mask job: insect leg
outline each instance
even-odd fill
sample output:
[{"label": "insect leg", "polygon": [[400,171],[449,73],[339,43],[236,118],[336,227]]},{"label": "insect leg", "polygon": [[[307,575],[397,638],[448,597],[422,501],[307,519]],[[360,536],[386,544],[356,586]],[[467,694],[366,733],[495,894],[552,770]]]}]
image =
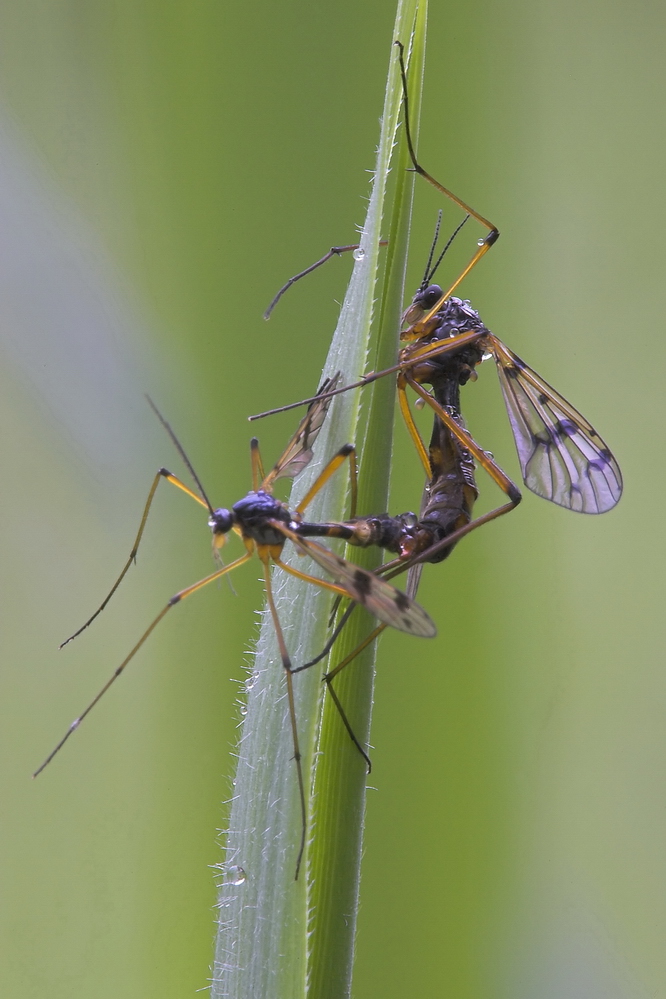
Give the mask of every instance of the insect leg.
[{"label": "insect leg", "polygon": [[[275,564],[279,566],[286,572],[304,581],[311,583],[345,597],[349,597],[349,592],[343,587],[320,578],[305,573],[285,563],[277,557],[274,557]],[[300,671],[297,669],[292,672]]]},{"label": "insect leg", "polygon": [[519,504],[522,498],[520,490],[493,459],[480,447],[469,432],[457,422],[437,400],[408,373],[404,373],[404,380],[434,411],[453,435],[472,455],[508,497],[511,502],[507,509],[511,509]]},{"label": "insect leg", "polygon": [[[307,818],[304,782],[300,749],[299,744],[293,688],[293,671],[273,597],[269,562],[267,556],[262,559],[264,567],[264,579],[266,588],[267,600],[275,629],[287,687],[288,703],[293,742],[294,756],[296,767],[300,801],[302,825],[300,842],[295,871],[295,880],[297,880],[304,851],[305,843]],[[281,568],[287,568],[284,564],[278,561]]]},{"label": "insect leg", "polygon": [[149,636],[172,607],[203,587],[239,566],[252,557],[252,553],[248,552],[235,561],[174,595],[146,630],[130,652],[78,718],[74,720],[63,737],[40,766],[34,773],[33,777],[38,776],[51,761],[64,745],[69,738],[122,673]]},{"label": "insect leg", "polygon": [[357,498],[357,464],[355,447],[351,443],[342,446],[326,465],[308,491],[306,495],[296,508],[297,513],[302,513],[317,494],[347,458],[349,458],[350,466],[350,479],[351,495],[350,504],[351,510],[350,517],[355,517]]},{"label": "insect leg", "polygon": [[257,491],[260,482],[263,482],[265,476],[260,452],[258,439],[253,437],[250,443],[253,491]]},{"label": "insect leg", "polygon": [[404,388],[404,379],[402,375],[398,376],[398,398],[400,410],[405,424],[414,444],[425,471],[428,479],[432,477],[432,469],[429,455],[422,438],[415,423],[407,398]]},{"label": "insect leg", "polygon": [[[415,365],[431,356],[438,356],[460,348],[474,342],[487,334],[482,330],[469,330],[443,341],[438,341],[417,349],[407,357],[402,357],[396,364],[377,372],[369,372],[357,381],[325,393],[307,398],[248,417],[249,422],[287,411],[341,394],[347,391],[365,386],[385,376],[403,371]],[[412,339],[417,340],[422,334],[414,332],[416,325],[401,335],[401,339]]]},{"label": "insect leg", "polygon": [[[344,253],[359,249],[360,243],[341,246],[331,247],[326,254],[313,264],[289,279],[276,294],[263,315],[264,320],[268,320],[277,304],[285,292],[297,281],[311,273],[325,263],[334,256],[340,256]],[[380,247],[388,245],[388,241],[384,240],[379,243]]]},{"label": "insect leg", "polygon": [[[294,669],[293,672],[297,673],[310,668],[318,663],[328,655],[337,639],[346,625],[353,611],[357,605],[355,602],[351,602],[347,608],[330,636],[321,652],[314,658],[306,663]],[[329,620],[329,626],[333,623]]]},{"label": "insect leg", "polygon": [[155,476],[148,495],[137,534],[129,556],[119,576],[100,606],[84,624],[58,646],[62,648],[83,632],[105,608],[122,581],[133,562],[135,562],[138,550],[153,500],[159,483],[162,478],[176,486],[205,508],[208,509],[208,505],[194,492],[165,468],[160,468]]},{"label": "insect leg", "polygon": [[495,226],[431,176],[420,164],[417,159],[412,139],[409,117],[409,102],[406,69],[404,59],[404,45],[399,41],[394,42],[399,50],[399,56],[403,94],[405,132],[410,156],[414,171],[420,175],[437,190],[457,205],[466,213],[470,215],[488,230],[488,234],[480,243],[476,251],[468,264],[452,286],[447,291],[423,320],[415,325],[421,329],[421,322],[425,323],[440,309],[442,304],[448,299],[463,280],[499,237],[499,231]]}]

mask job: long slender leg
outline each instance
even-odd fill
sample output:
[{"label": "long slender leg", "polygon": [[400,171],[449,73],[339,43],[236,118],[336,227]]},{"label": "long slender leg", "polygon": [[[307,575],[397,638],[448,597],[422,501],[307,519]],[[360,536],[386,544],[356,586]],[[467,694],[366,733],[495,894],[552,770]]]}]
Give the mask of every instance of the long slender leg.
[{"label": "long slender leg", "polygon": [[34,773],[33,777],[38,776],[52,760],[69,738],[122,673],[149,636],[171,608],[186,598],[220,577],[241,565],[252,557],[252,553],[248,552],[235,561],[174,595],[142,635],[130,652],[78,718],[73,721],[66,733],[40,766]]},{"label": "long slender leg", "polygon": [[[363,748],[355,734],[344,709],[331,682],[333,677],[361,653],[388,625],[383,623],[375,628],[353,651],[350,655],[331,672],[324,675],[324,679],[335,706],[346,729],[352,741],[366,762],[367,766],[367,773],[371,772],[372,764],[369,756]],[[341,620],[320,654],[308,663],[290,670],[293,674],[301,672],[318,663],[327,655],[343,629],[357,605],[352,602],[345,612]]]},{"label": "long slender leg", "polygon": [[[321,266],[334,256],[340,256],[344,253],[359,249],[360,243],[347,245],[331,247],[329,251],[317,261],[294,276],[289,279],[276,294],[264,313],[263,318],[268,320],[277,304],[286,291],[295,283]],[[388,245],[388,241],[384,240],[379,243],[380,247]]]},{"label": "long slender leg", "polygon": [[286,572],[302,580],[331,591],[341,596],[349,597],[349,592],[343,587],[320,578],[305,573],[288,565],[278,558],[274,558],[275,564],[279,566]]},{"label": "long slender leg", "polygon": [[348,457],[350,462],[350,473],[352,518],[355,514],[357,498],[357,470],[356,451],[354,445],[346,444],[341,447],[322,470],[296,509],[297,513],[302,513],[321,489]]},{"label": "long slender leg", "polygon": [[500,236],[499,230],[495,226],[431,176],[418,162],[412,140],[409,116],[409,102],[407,80],[404,58],[404,45],[399,41],[395,41],[398,47],[403,91],[403,98],[405,130],[408,147],[414,170],[437,190],[474,218],[488,230],[488,234],[480,244],[468,264],[450,288],[443,295],[430,312],[414,328],[420,330],[424,324],[438,312],[444,302],[449,298],[459,285]]},{"label": "long slender leg", "polygon": [[[403,419],[414,444],[425,471],[428,479],[432,477],[432,469],[429,455],[422,438],[415,423],[412,412],[407,400],[406,393],[398,391],[398,397],[399,405]],[[401,377],[399,375],[399,386]]]},{"label": "long slender leg", "polygon": [[[304,399],[248,417],[250,422],[306,405],[316,401],[330,398],[356,388],[363,387],[387,375],[402,372],[419,363],[424,359],[441,355],[458,349],[474,342],[487,334],[482,330],[470,330],[449,338],[444,341],[437,341],[416,349],[407,356],[401,358],[396,364],[377,372],[369,372],[357,381],[322,394]],[[421,335],[411,331],[416,330],[416,326],[401,335],[401,339],[418,340]]]},{"label": "long slender leg", "polygon": [[[355,746],[363,757],[367,765],[367,772],[370,773],[372,769],[371,759],[363,747],[355,734],[344,709],[332,684],[333,678],[348,665],[389,626],[382,622],[339,664],[331,671],[325,674],[323,678],[329,692],[343,724]],[[310,662],[292,670],[293,673],[300,672],[310,667],[321,660],[328,652],[340,633],[357,604],[351,604],[322,653]]]},{"label": "long slender leg", "polygon": [[[353,743],[365,761],[367,768],[367,773],[370,774],[372,770],[372,763],[369,756],[362,746],[355,734],[337,694],[330,681],[329,676],[325,674],[324,678],[329,693],[338,712],[342,722]],[[359,654],[376,636],[376,632],[384,629],[387,625],[381,625],[380,629],[375,629],[375,631],[365,644],[357,649],[355,655]]]},{"label": "long slender leg", "polygon": [[[302,823],[301,836],[295,871],[295,880],[297,880],[304,851],[306,834],[307,818],[304,782],[300,749],[299,744],[293,686],[293,671],[273,597],[270,573],[270,566],[267,558],[262,558],[267,599],[275,630],[281,657],[287,687],[288,703],[293,742],[294,756],[297,771]],[[282,563],[281,568],[287,568]]]},{"label": "long slender leg", "polygon": [[[484,524],[496,519],[514,508],[516,504],[510,501],[463,526],[421,553],[408,559],[396,559],[384,564],[378,571],[389,580],[406,571],[414,565],[427,562],[444,550],[455,545],[465,536]],[[352,741],[366,761],[370,773],[371,763],[367,753],[360,744],[332,685],[333,679],[344,669],[373,641],[383,632],[387,625],[382,623],[377,626],[349,655],[324,675],[324,679],[345,727]],[[312,660],[293,671],[300,672],[316,664],[329,653],[334,643],[346,624],[356,605],[352,604],[346,611],[320,654]]]},{"label": "long slender leg", "polygon": [[433,410],[459,442],[466,448],[509,498],[513,508],[521,501],[522,496],[518,488],[494,460],[479,446],[467,429],[461,426],[437,401],[434,397],[409,374],[405,374],[401,379],[398,391],[404,393],[403,379]]},{"label": "long slender leg", "polygon": [[347,608],[330,636],[321,652],[311,660],[304,664],[293,669],[293,673],[304,671],[317,664],[328,655],[337,639],[346,625],[357,604],[352,601]]},{"label": "long slender leg", "polygon": [[[461,539],[479,527],[511,511],[515,506],[514,502],[509,502],[479,517],[458,529],[446,537],[417,555],[412,556],[407,559],[395,559],[381,566],[377,573],[390,580],[403,573],[414,565],[428,562],[442,551],[457,544]],[[387,624],[382,624],[339,664],[325,675],[324,680],[330,681],[343,669],[386,628]],[[319,662],[328,652],[346,624],[355,606],[353,603],[347,610],[321,653],[311,661],[294,670],[294,672],[302,671]]]},{"label": "long slender leg", "polygon": [[137,534],[129,556],[120,574],[102,603],[87,621],[76,631],[60,644],[61,649],[84,631],[106,607],[132,564],[135,560],[150,510],[159,482],[163,478],[183,491],[207,510],[207,504],[195,493],[165,468],[160,468],[155,476],[148,495]]}]

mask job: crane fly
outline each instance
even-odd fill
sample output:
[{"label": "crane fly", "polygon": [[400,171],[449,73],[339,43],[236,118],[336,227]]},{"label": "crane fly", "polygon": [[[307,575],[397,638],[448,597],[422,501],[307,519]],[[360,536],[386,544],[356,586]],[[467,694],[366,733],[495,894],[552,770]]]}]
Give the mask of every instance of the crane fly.
[{"label": "crane fly", "polygon": [[[301,531],[344,538],[349,544],[361,546],[376,545],[398,554],[398,559],[379,570],[391,573],[388,578],[420,563],[441,561],[464,535],[514,509],[522,499],[519,489],[467,430],[460,412],[459,387],[476,376],[476,367],[489,355],[495,358],[525,484],[534,493],[572,511],[591,514],[605,513],[616,505],[622,493],[622,477],[617,461],[591,425],[528,366],[487,329],[469,303],[453,297],[446,300],[430,342],[419,346],[414,363],[398,369],[399,406],[428,476],[424,501],[419,519],[410,513],[392,517],[387,514],[360,518],[337,525],[302,525]],[[507,502],[472,521],[470,513],[477,494],[473,475],[475,463],[483,467],[507,497]],[[435,411],[435,423],[429,449],[425,448],[413,418],[406,393],[407,384]],[[369,765],[369,759],[353,733],[330,683],[384,628],[380,625],[341,663],[327,672],[325,679],[349,733]],[[420,289],[408,311],[410,318],[440,294],[438,285]],[[347,618],[345,614],[320,656],[301,668],[308,668],[328,653]],[[418,579],[406,591],[413,599]],[[424,384],[432,385],[432,393],[424,389]]]},{"label": "crane fly", "polygon": [[[470,378],[475,378],[474,369],[485,358],[494,358],[526,486],[538,495],[573,511],[593,514],[607,512],[618,503],[622,490],[622,474],[612,453],[591,424],[531,368],[486,327],[469,302],[452,296],[454,291],[498,238],[500,230],[432,177],[417,161],[410,127],[408,86],[402,42],[397,41],[402,82],[405,132],[413,169],[467,214],[456,233],[470,216],[489,229],[465,268],[447,290],[431,281],[450,240],[433,268],[429,268],[435,243],[421,284],[401,320],[404,328],[399,337],[405,344],[395,365],[382,371],[369,373],[353,384],[331,390],[335,394],[370,383],[385,375],[396,374],[400,408],[427,475],[430,471],[426,449],[419,440],[405,390],[408,384],[432,410],[506,492],[515,506],[518,501],[507,480],[467,431],[446,412],[446,405],[424,389],[423,384],[434,384],[455,354],[471,350]],[[253,420],[313,401],[309,399],[249,417]]]},{"label": "crane fly", "polygon": [[[602,513],[614,507],[622,494],[622,479],[618,463],[591,425],[484,326],[477,312],[468,303],[451,296],[437,314],[438,323],[427,344],[418,343],[415,362],[398,369],[398,391],[401,411],[428,476],[420,517],[410,514],[359,517],[339,524],[300,525],[303,534],[344,538],[351,545],[366,547],[374,544],[399,556],[379,569],[390,578],[409,568],[412,576],[406,592],[414,598],[422,563],[442,561],[464,535],[514,509],[522,499],[519,489],[488,453],[481,448],[466,428],[460,410],[460,387],[476,377],[476,367],[489,355],[495,357],[525,484],[538,495],[575,512]],[[478,493],[474,477],[475,464],[481,465],[507,496],[507,502],[473,520],[471,512]],[[406,392],[407,384],[434,410],[435,418],[430,447],[426,450],[412,415]],[[369,757],[354,735],[331,682],[384,629],[381,624],[344,660],[326,673],[325,680],[352,740],[370,765]],[[438,299],[440,288],[424,282],[406,313],[407,320],[418,321],[419,313],[426,314],[431,301]],[[326,656],[353,608],[349,608],[320,655],[299,669],[307,668]],[[430,393],[423,384],[432,385]]]},{"label": "crane fly", "polygon": [[[467,213],[431,269],[437,238],[437,232],[422,282],[402,319],[401,341],[406,342],[395,365],[381,372],[370,372],[354,384],[334,389],[335,393],[366,385],[385,375],[396,374],[400,408],[428,478],[420,515],[364,517],[338,525],[301,525],[300,531],[345,538],[351,545],[377,545],[399,554],[397,559],[378,570],[393,576],[410,567],[407,592],[413,598],[423,562],[442,561],[458,540],[473,529],[512,510],[522,499],[517,487],[466,429],[459,410],[458,387],[475,378],[477,365],[491,357],[495,360],[525,484],[534,493],[575,512],[601,513],[614,508],[622,493],[622,476],[617,462],[591,424],[485,326],[471,304],[452,295],[461,282],[499,237],[498,229],[439,183],[417,162],[409,121],[409,103],[403,46],[397,41],[402,79],[405,129],[413,169]],[[446,291],[432,280],[451,241],[471,216],[489,230],[466,267]],[[480,464],[507,495],[507,503],[472,521],[470,517],[476,494],[474,463]],[[435,421],[430,447],[427,451],[413,419],[406,391],[407,384],[416,392],[419,402],[434,409]],[[355,651],[325,675],[327,684],[352,739],[370,766],[370,760],[356,738],[332,687],[332,679],[384,629],[381,624]],[[327,654],[352,610],[350,606],[320,656],[299,668],[306,669]],[[290,285],[310,271],[312,266],[288,282],[274,299],[273,305]],[[334,248],[315,268],[335,253],[357,247]],[[287,406],[249,418],[255,419],[291,408]],[[446,473],[457,468],[449,481]]]},{"label": "crane fly", "polygon": [[[298,534],[304,510],[333,474],[348,458],[352,472],[352,509],[355,505],[355,452],[352,444],[341,447],[326,464],[303,499],[293,511],[273,495],[274,484],[281,478],[293,478],[308,465],[312,457],[312,448],[330,405],[330,394],[340,378],[337,374],[325,382],[275,466],[265,476],[257,439],[251,441],[252,490],[230,509],[213,508],[201,483],[174,432],[155,406],[151,405],[191,473],[197,488],[197,493],[165,468],[160,468],[153,481],[132,550],[117,580],[98,609],[61,647],[82,633],[105,608],[135,559],[158,484],[164,479],[184,492],[207,511],[214,553],[218,554],[231,530],[243,541],[245,553],[235,560],[175,594],[148,627],[129,653],[33,775],[40,774],[124,670],[156,627],[172,607],[256,556],[261,560],[268,605],[275,630],[285,677],[301,810],[302,826],[296,869],[297,878],[305,844],[306,818],[305,791],[298,736],[293,687],[294,671],[274,603],[270,567],[273,563],[291,575],[359,603],[383,622],[416,636],[433,637],[437,630],[423,609],[390,584],[347,561],[325,547]],[[298,570],[282,561],[281,554],[288,539],[300,552],[312,558],[334,581],[321,579]]]},{"label": "crane fly", "polygon": [[[450,428],[451,420],[466,434],[460,406],[460,388],[472,374],[474,357],[469,350],[449,357],[445,370],[439,372],[434,388],[439,404],[445,406],[449,420],[445,423],[436,415],[427,453],[419,434],[419,445],[428,462],[428,476],[418,517],[413,511],[393,516],[387,513],[353,518],[343,522],[311,524],[303,521],[298,531],[306,537],[325,536],[344,539],[350,545],[361,547],[377,546],[399,556],[381,567],[377,572],[390,578],[409,569],[407,592],[411,598],[415,596],[424,562],[438,563],[446,559],[459,540],[483,524],[497,518],[514,507],[520,499],[520,493],[489,456],[483,456],[510,497],[508,503],[474,519],[473,512],[478,493],[475,477],[475,455]],[[356,658],[358,654],[385,629],[381,623],[352,653],[324,675],[328,689],[349,735],[371,769],[370,759],[354,733],[332,684],[333,679]],[[313,666],[328,654],[353,610],[350,604],[319,656],[297,669],[302,670]]]}]

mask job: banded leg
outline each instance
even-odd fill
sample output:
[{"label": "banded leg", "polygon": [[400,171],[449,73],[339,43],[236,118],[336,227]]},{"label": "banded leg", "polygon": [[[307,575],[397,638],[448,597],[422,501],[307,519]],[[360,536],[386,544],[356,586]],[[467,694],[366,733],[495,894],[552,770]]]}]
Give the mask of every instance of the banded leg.
[{"label": "banded leg", "polygon": [[488,250],[498,239],[500,234],[496,226],[477,212],[431,176],[420,164],[417,159],[412,139],[409,117],[409,101],[406,70],[404,58],[404,45],[399,41],[394,42],[399,50],[399,56],[403,94],[405,132],[410,156],[414,171],[421,176],[438,191],[475,219],[488,230],[488,234],[479,244],[470,261],[455,281],[426,316],[415,325],[414,329],[422,330],[424,325],[438,312],[443,304],[453,293]]},{"label": "banded leg", "polygon": [[174,595],[142,635],[130,652],[78,718],[74,720],[63,737],[32,776],[37,777],[52,760],[83,721],[122,673],[153,631],[173,606],[217,579],[241,565],[252,557],[252,552],[248,551],[245,555],[219,570]]},{"label": "banded leg", "polygon": [[88,628],[91,624],[105,608],[118,588],[130,567],[136,561],[136,557],[154,497],[159,483],[162,478],[179,488],[206,509],[212,513],[207,503],[175,476],[165,468],[160,468],[156,474],[150,489],[136,537],[128,558],[120,574],[102,603],[87,621],[76,631],[60,644],[60,650]]}]

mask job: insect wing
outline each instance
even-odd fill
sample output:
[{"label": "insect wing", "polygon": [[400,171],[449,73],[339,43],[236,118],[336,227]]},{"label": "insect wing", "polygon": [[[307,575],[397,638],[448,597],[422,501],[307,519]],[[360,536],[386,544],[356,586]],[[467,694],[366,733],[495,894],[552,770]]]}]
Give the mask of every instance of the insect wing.
[{"label": "insect wing", "polygon": [[317,391],[317,398],[312,402],[285,450],[276,464],[263,481],[261,488],[269,492],[274,482],[281,478],[294,478],[308,465],[312,458],[312,448],[322,426],[332,400],[331,396],[323,399],[318,397],[334,390],[337,386],[340,379],[340,372],[325,380]]},{"label": "insect wing", "polygon": [[505,402],[517,449],[525,486],[538,495],[575,512],[594,514],[606,512],[616,505],[622,493],[622,476],[615,458],[589,422],[497,338],[490,335],[489,345],[495,357]]},{"label": "insect wing", "polygon": [[343,587],[356,602],[362,605],[382,622],[417,637],[435,637],[437,628],[423,608],[390,584],[371,573],[349,562],[318,543],[302,538],[282,526],[282,531],[306,554],[319,564],[333,579],[336,583]]}]

